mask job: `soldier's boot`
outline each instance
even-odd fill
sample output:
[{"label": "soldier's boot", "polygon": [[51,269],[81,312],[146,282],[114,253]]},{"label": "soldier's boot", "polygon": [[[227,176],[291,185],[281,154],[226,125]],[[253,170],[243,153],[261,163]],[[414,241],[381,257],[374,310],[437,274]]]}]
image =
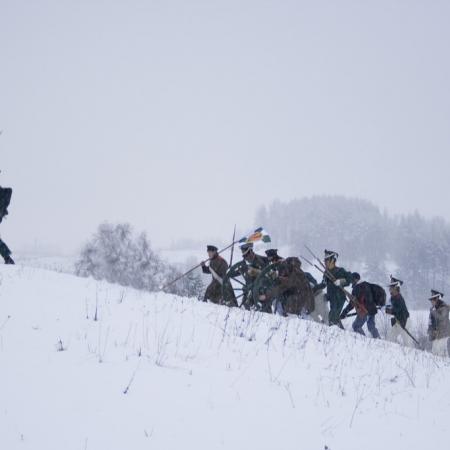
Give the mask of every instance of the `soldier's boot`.
[{"label": "soldier's boot", "polygon": [[5,243],[0,239],[0,255],[4,258],[5,264],[15,264],[14,260],[11,257],[11,251]]}]

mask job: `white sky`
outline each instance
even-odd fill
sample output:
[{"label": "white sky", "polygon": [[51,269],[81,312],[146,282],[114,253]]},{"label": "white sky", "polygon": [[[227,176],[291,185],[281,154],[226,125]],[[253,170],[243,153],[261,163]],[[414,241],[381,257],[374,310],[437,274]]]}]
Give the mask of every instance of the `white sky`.
[{"label": "white sky", "polygon": [[252,224],[256,207],[277,197],[284,200],[306,195],[335,193],[364,197],[393,212],[407,212],[416,209],[427,215],[441,215],[450,220],[450,204],[445,195],[449,191],[450,133],[450,1],[231,1],[96,1],[0,0],[0,131],[0,184],[15,188],[8,221],[0,226],[2,237],[14,249],[37,242],[70,251],[84,241],[102,220],[131,222],[138,229],[145,229],[157,247],[180,237],[229,236],[235,222],[243,229]]}]

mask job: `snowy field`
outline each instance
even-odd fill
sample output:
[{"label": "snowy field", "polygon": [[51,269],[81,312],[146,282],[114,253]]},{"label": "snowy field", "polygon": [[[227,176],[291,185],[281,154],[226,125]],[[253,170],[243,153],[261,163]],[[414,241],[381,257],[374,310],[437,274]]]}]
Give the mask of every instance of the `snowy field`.
[{"label": "snowy field", "polygon": [[18,264],[30,267],[49,270],[62,273],[74,274],[75,270],[75,263],[78,257],[74,256],[46,256],[29,253],[20,253],[20,252],[13,255]]},{"label": "snowy field", "polygon": [[0,449],[59,450],[179,449],[338,450],[421,449],[447,450],[450,446],[448,419],[450,415],[450,362],[428,354],[295,319],[287,319],[199,303],[193,300],[160,294],[146,294],[121,287],[36,268],[0,266]]}]

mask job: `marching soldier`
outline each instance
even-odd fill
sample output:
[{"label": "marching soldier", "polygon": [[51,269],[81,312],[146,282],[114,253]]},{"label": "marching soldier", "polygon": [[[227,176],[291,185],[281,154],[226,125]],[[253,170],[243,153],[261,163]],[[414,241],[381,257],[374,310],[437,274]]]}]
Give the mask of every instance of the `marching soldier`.
[{"label": "marching soldier", "polygon": [[405,330],[410,315],[404,299],[401,293],[401,286],[404,284],[403,281],[391,276],[390,279],[389,290],[391,297],[389,306],[387,305],[385,310],[386,314],[392,315],[391,322],[391,327],[388,333],[388,340],[398,343],[399,336],[405,346],[415,347],[414,342]]},{"label": "marching soldier", "polygon": [[[283,299],[282,295],[278,295],[280,296],[270,298],[271,303],[271,307],[272,313],[284,316],[285,314],[283,303]],[[278,264],[277,268],[280,268],[280,265],[285,259],[278,255],[278,249],[269,249],[265,251],[267,259],[269,264]],[[260,301],[263,301],[264,296],[260,296]],[[274,276],[278,276],[278,275],[274,270]],[[267,307],[267,304],[263,305]],[[268,298],[265,300],[268,301]]]},{"label": "marching soldier", "polygon": [[[312,289],[305,274],[301,268],[301,263],[299,259],[295,257],[289,257],[280,263],[279,271],[279,275],[277,279],[278,284],[259,297],[262,302],[273,302],[273,300],[281,301],[284,315],[290,314],[299,315],[304,311],[308,314],[314,310],[314,297]],[[282,313],[276,310],[277,313]]]},{"label": "marching soldier", "polygon": [[450,323],[449,316],[450,308],[443,300],[444,294],[436,290],[432,290],[429,300],[432,304],[430,311],[428,332],[429,338],[432,343],[432,353],[439,356],[443,356],[447,357],[450,356]]},{"label": "marching soldier", "polygon": [[[268,258],[257,254],[254,251],[254,247],[253,243],[245,243],[240,246],[243,258],[243,263],[241,266],[240,270],[246,282],[243,304],[247,308],[257,305],[258,299],[254,299],[252,291],[254,282],[262,271],[269,263]],[[263,304],[263,310],[266,312],[271,312],[270,306],[266,304]]]},{"label": "marching soldier", "polygon": [[[379,339],[380,337],[379,333],[376,327],[375,318],[378,311],[374,299],[371,286],[368,282],[362,281],[360,275],[356,272],[352,274],[352,288],[353,286],[352,294],[354,297],[357,306],[356,317],[352,325],[353,330],[357,333],[364,335],[363,327],[367,322],[367,327],[373,338]],[[355,307],[355,303],[349,303],[344,309],[341,315],[341,319],[344,319],[350,311],[352,311]]]},{"label": "marching soldier", "polygon": [[326,271],[330,276],[325,275],[323,280],[319,287],[322,288],[326,287],[327,291],[327,299],[330,303],[329,321],[328,321],[330,326],[336,325],[343,329],[344,328],[340,319],[341,314],[347,297],[342,289],[350,285],[352,280],[351,273],[336,265],[337,259],[339,255],[336,251],[325,250],[324,263],[325,263]]},{"label": "marching soldier", "polygon": [[207,245],[207,251],[210,262],[209,266],[202,262],[202,270],[204,274],[212,274],[212,280],[206,290],[203,301],[210,301],[217,304],[221,304],[223,299],[222,296],[222,289],[223,281],[228,269],[228,263],[218,253],[218,248],[213,245]]}]

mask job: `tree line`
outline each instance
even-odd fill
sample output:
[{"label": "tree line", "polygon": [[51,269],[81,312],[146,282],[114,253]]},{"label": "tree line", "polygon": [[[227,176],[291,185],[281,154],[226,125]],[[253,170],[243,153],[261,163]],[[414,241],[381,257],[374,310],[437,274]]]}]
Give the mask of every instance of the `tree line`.
[{"label": "tree line", "polygon": [[263,224],[270,232],[277,246],[289,246],[291,255],[303,255],[305,244],[321,251],[326,248],[338,251],[341,255],[340,262],[350,270],[360,272],[370,281],[386,285],[390,272],[405,281],[404,292],[411,304],[417,308],[425,308],[429,306],[427,300],[430,288],[434,288],[450,294],[450,224],[441,218],[426,219],[417,212],[408,215],[392,216],[382,211],[374,204],[366,200],[336,196],[317,196],[284,202],[277,200],[268,206],[261,207],[256,213],[256,224]]}]

